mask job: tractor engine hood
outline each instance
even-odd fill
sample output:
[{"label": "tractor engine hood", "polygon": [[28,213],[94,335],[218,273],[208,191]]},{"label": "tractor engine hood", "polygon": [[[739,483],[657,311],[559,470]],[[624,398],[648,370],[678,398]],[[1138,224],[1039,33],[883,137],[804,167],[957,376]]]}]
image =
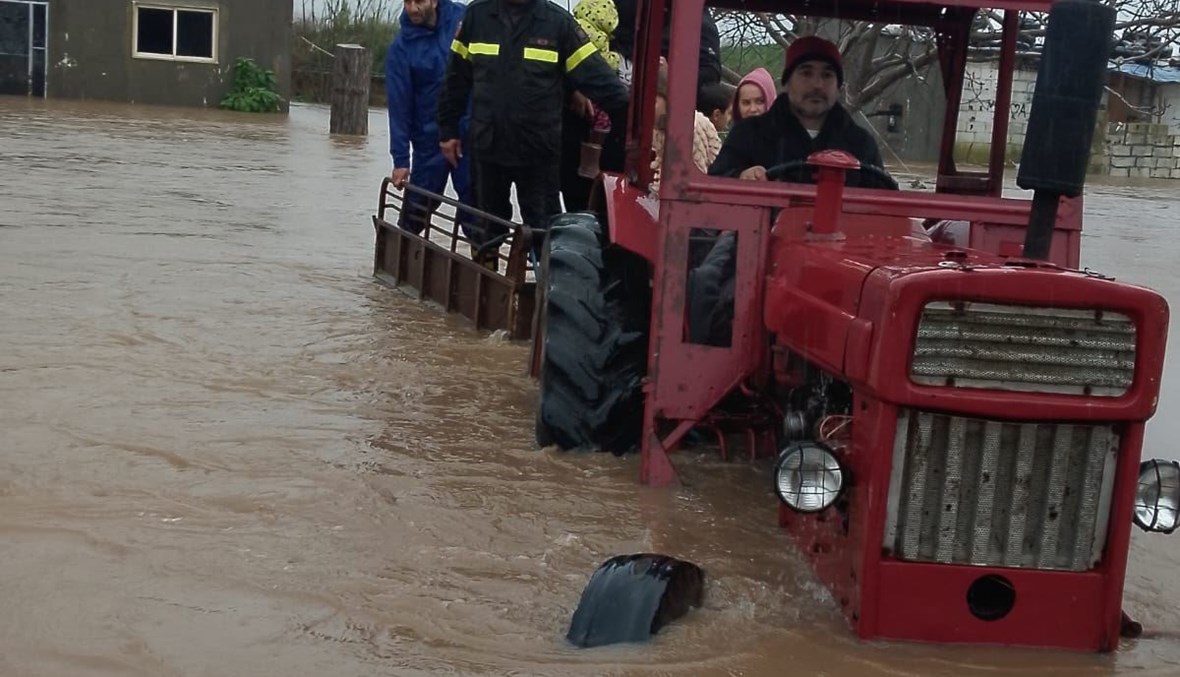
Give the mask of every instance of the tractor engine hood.
[{"label": "tractor engine hood", "polygon": [[940,266],[949,252],[967,257],[964,263],[973,266],[1002,267],[1003,259],[981,252],[937,248],[927,240],[905,236],[862,237],[834,240],[815,240],[789,239],[775,234],[768,271],[765,322],[768,330],[778,336],[781,343],[803,348],[807,358],[835,374],[843,373],[845,348],[851,324],[861,315],[862,296],[867,278],[876,273],[874,279],[894,280],[909,275],[944,270]]},{"label": "tractor engine hood", "polygon": [[[890,401],[934,408],[948,405],[948,398],[971,397],[982,388],[1007,391],[1005,407],[1042,403],[1049,392],[1063,405],[1055,413],[1068,418],[1079,405],[1099,399],[1106,414],[1116,418],[1146,420],[1155,410],[1168,323],[1168,303],[1155,292],[1091,273],[1068,270],[1045,262],[1003,258],[982,252],[936,245],[915,237],[858,237],[823,241],[775,241],[768,273],[764,321],[777,342],[822,368]],[[972,323],[977,316],[994,316],[997,312],[1024,315],[1012,321],[1042,324],[1059,317],[1049,336],[1020,334],[1029,344],[1012,348],[1026,359],[1035,351],[1045,358],[1037,364],[1047,385],[1041,389],[1008,383],[1005,374],[1026,368],[1020,361],[989,363],[963,375],[953,371],[956,363],[987,360],[983,357],[998,346],[1014,346],[1011,336],[989,334]],[[1079,349],[1075,336],[1116,325],[1126,329],[1121,352],[1098,348],[1086,354],[1097,370],[1106,369],[1105,356],[1125,366],[1125,374],[1107,374],[1107,381],[1074,383],[1051,363],[1070,364]],[[914,361],[923,359],[917,345],[920,325],[924,335],[931,333],[933,315],[967,318],[941,325],[951,338],[932,351],[934,372],[951,374],[944,379],[924,377]],[[1079,395],[1108,395],[1100,398],[1063,396],[1075,384]],[[1103,387],[1108,380],[1122,388]]]}]

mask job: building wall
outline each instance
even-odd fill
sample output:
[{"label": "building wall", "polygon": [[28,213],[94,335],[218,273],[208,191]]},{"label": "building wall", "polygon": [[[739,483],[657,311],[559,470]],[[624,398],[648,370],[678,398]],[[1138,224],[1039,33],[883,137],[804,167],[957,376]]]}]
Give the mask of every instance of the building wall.
[{"label": "building wall", "polygon": [[[994,63],[968,63],[956,135],[956,158],[964,162],[986,163],[990,150],[995,108],[996,89],[998,82],[998,65]],[[1024,141],[1036,78],[1036,70],[1016,70],[1013,76],[1011,107],[1009,122],[1007,158],[1017,161]]]},{"label": "building wall", "polygon": [[[905,160],[921,162],[937,162],[940,147],[946,101],[941,73],[937,67],[930,67],[920,77],[911,75],[903,80],[873,103],[872,107],[863,111],[883,142],[880,147],[885,163],[895,163],[895,154]],[[895,105],[901,106],[902,114],[891,132],[888,115],[870,115],[876,112],[884,111]],[[858,116],[856,122],[863,125],[865,121]]]},{"label": "building wall", "polygon": [[293,7],[290,0],[152,0],[139,3],[155,7],[216,8],[218,26],[216,63],[196,63],[133,57],[133,29],[136,3],[132,0],[50,0],[48,95],[53,97],[106,99],[152,104],[216,107],[232,85],[232,65],[239,56],[253,58],[260,66],[275,71],[279,94],[286,100],[290,98],[291,28]]},{"label": "building wall", "polygon": [[1165,124],[1137,123],[1110,123],[1107,128],[1106,137],[1104,172],[1114,177],[1172,179],[1180,179],[1180,133],[1176,133]]},{"label": "building wall", "polygon": [[[1092,147],[1091,172],[1118,177],[1137,178],[1180,179],[1180,84],[1164,84],[1151,87],[1141,80],[1113,74],[1109,84],[1134,106],[1165,106],[1163,117],[1156,123],[1141,121],[1142,115],[1131,109],[1116,96],[1106,96],[1104,110],[1100,111],[1100,127]],[[968,64],[968,76],[956,134],[956,159],[972,163],[986,163],[990,147],[996,85],[998,72],[995,64]],[[1010,162],[1019,162],[1035,87],[1036,73],[1032,70],[1018,70],[1014,76],[1007,155]]]},{"label": "building wall", "polygon": [[1165,83],[1158,87],[1157,101],[1164,109],[1163,116],[1159,122],[1168,126],[1173,132],[1180,133],[1180,83]]},{"label": "building wall", "polygon": [[1107,120],[1113,123],[1117,122],[1126,123],[1149,122],[1149,116],[1139,110],[1141,108],[1150,108],[1153,104],[1153,87],[1149,82],[1117,72],[1111,72],[1107,84],[1108,88],[1117,94],[1108,96]]}]

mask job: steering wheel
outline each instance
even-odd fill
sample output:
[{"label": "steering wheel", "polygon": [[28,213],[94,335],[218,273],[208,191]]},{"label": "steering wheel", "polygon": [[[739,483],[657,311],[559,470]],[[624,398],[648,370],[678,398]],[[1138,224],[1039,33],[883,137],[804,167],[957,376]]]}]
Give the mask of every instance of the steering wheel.
[{"label": "steering wheel", "polygon": [[812,179],[810,175],[807,171],[810,167],[806,160],[794,160],[788,162],[782,163],[766,168],[766,176],[768,181],[777,181],[786,180],[788,176],[793,176],[793,182],[806,183],[811,183]]},{"label": "steering wheel", "polygon": [[[863,185],[860,187],[873,188],[885,188],[891,190],[899,190],[899,185],[886,170],[878,166],[862,163],[859,170],[850,171],[862,171],[862,180],[869,178],[874,180],[867,185]],[[793,160],[766,168],[767,180],[782,180],[789,175],[810,167],[806,160]],[[810,183],[810,177],[797,174],[797,182]]]}]

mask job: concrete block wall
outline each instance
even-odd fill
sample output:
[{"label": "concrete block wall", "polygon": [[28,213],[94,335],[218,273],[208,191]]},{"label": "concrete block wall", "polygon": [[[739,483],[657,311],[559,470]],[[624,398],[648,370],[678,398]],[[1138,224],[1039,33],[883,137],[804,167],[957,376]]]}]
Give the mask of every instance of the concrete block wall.
[{"label": "concrete block wall", "polygon": [[1157,104],[1163,108],[1163,115],[1160,122],[1167,124],[1175,130],[1180,130],[1180,83],[1175,84],[1160,85]]},{"label": "concrete block wall", "polygon": [[[995,63],[970,63],[968,67],[957,127],[956,138],[959,156],[970,161],[986,158],[991,142],[995,104],[995,94],[998,82],[998,69]],[[1014,73],[1008,136],[1008,154],[1010,158],[1022,148],[1035,85],[1036,71],[1019,70]]]},{"label": "concrete block wall", "polygon": [[[1159,124],[1145,123],[1111,123],[1106,126],[1105,138],[1095,139],[1090,172],[1125,178],[1180,179],[1180,86],[1174,88],[1177,95],[1166,112],[1176,114],[1174,119],[1167,116]],[[998,70],[994,63],[968,64],[968,75],[961,104],[956,136],[956,158],[969,163],[986,164],[990,149]],[[1031,70],[1018,70],[1014,75],[1006,154],[1009,162],[1018,162],[1023,144],[1035,86],[1036,72]]]},{"label": "concrete block wall", "polygon": [[1110,123],[1108,127],[1106,137],[1106,166],[1111,177],[1129,178],[1180,179],[1180,134],[1173,133],[1168,124],[1134,123]]}]

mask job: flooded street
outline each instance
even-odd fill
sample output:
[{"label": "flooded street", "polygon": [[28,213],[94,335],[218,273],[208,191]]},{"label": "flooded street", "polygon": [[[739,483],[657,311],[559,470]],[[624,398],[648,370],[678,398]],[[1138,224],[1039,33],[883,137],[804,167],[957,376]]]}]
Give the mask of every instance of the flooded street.
[{"label": "flooded street", "polygon": [[[858,642],[778,527],[764,469],[689,453],[679,463],[689,486],[675,492],[638,486],[638,458],[540,452],[533,445],[534,384],[523,374],[527,346],[478,335],[459,321],[371,281],[373,214],[380,179],[389,169],[383,112],[373,111],[367,140],[329,139],[326,108],[295,106],[288,118],[207,111],[0,98],[0,572],[0,676],[641,675],[1180,675],[1180,537],[1135,535],[1125,605],[1154,635],[1108,656]],[[563,641],[567,621],[592,570],[614,553],[663,551],[701,564],[709,576],[705,605],[646,646],[577,651]],[[1082,264],[1161,291],[1180,314],[1180,248],[1175,231],[1180,183],[1090,186]],[[1145,455],[1175,457],[1180,431],[1180,329],[1174,321],[1172,354],[1158,414],[1149,427]]]}]

